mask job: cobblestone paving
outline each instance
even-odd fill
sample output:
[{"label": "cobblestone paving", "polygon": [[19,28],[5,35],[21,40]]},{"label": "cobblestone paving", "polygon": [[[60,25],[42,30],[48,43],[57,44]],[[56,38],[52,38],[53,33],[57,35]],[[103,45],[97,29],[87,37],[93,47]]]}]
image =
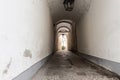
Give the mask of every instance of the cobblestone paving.
[{"label": "cobblestone paving", "polygon": [[54,54],[51,58],[38,72],[33,78],[32,80],[119,80],[119,79],[111,74],[105,72],[103,71],[105,70],[101,71],[98,69],[94,67],[96,66],[90,65],[91,64],[85,62],[84,59],[80,58],[79,56],[75,55],[71,52],[58,52]]}]

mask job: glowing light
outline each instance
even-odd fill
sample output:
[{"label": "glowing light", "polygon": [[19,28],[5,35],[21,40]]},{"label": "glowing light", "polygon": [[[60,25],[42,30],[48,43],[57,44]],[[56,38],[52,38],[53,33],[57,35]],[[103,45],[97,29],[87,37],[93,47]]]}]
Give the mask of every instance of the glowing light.
[{"label": "glowing light", "polygon": [[61,50],[67,50],[68,49],[67,46],[67,36],[65,34],[61,34],[59,38],[61,43],[60,46]]}]

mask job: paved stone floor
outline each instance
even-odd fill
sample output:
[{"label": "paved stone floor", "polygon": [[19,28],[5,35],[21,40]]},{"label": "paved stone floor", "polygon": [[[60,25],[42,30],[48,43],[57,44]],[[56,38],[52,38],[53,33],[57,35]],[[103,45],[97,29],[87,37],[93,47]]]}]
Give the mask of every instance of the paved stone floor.
[{"label": "paved stone floor", "polygon": [[114,76],[110,73],[106,72],[108,73],[105,72],[107,71],[103,70],[102,71],[97,68],[94,66],[86,62],[85,61],[82,57],[81,59],[80,56],[75,55],[71,52],[58,52],[54,54],[51,58],[38,72],[33,78],[32,80],[119,80],[118,78]]}]

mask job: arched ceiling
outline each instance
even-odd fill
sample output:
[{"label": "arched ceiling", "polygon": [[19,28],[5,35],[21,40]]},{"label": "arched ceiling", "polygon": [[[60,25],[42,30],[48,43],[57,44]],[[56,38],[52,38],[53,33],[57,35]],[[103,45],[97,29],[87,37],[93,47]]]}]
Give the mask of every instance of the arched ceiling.
[{"label": "arched ceiling", "polygon": [[68,28],[64,27],[60,28],[57,32],[59,33],[60,32],[70,32],[70,30]]},{"label": "arched ceiling", "polygon": [[66,27],[70,29],[72,29],[72,28],[71,24],[67,23],[58,23],[60,24],[56,25],[56,30],[57,30],[61,27]]},{"label": "arched ceiling", "polygon": [[65,11],[63,3],[64,0],[48,0],[49,8],[50,6],[50,11],[52,15],[53,21],[54,23],[62,19],[69,19],[75,21],[73,22],[78,22],[82,14],[83,14],[88,11],[88,8],[89,10],[91,0],[75,0],[74,7],[74,8],[71,12]]}]

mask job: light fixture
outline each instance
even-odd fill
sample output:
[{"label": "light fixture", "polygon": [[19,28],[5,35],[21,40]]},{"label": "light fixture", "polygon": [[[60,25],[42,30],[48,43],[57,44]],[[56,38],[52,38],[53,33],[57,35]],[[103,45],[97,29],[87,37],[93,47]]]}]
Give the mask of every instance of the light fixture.
[{"label": "light fixture", "polygon": [[63,5],[64,3],[64,7],[66,11],[72,11],[74,7],[74,1],[76,0],[64,0]]}]

